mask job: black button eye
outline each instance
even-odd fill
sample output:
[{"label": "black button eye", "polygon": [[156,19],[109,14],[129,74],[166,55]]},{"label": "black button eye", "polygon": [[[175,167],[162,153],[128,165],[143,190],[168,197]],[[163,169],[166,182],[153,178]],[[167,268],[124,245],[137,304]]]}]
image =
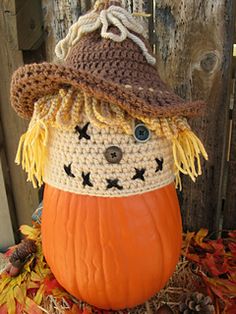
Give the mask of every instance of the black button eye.
[{"label": "black button eye", "polygon": [[150,139],[151,135],[150,130],[143,124],[139,124],[135,126],[134,133],[134,137],[136,141],[141,142],[143,143],[148,141]]}]

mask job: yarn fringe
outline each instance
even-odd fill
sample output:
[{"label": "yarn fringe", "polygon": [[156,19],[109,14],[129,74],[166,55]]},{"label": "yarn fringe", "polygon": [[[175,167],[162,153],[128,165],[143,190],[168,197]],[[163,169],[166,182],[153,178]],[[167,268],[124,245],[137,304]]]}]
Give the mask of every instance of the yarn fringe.
[{"label": "yarn fringe", "polygon": [[91,124],[98,128],[116,128],[119,132],[132,135],[134,127],[135,121],[140,121],[146,125],[149,129],[159,137],[164,137],[172,142],[174,163],[174,171],[176,179],[176,187],[182,190],[181,177],[181,173],[189,176],[195,182],[196,178],[203,173],[202,172],[200,156],[207,160],[208,158],[206,151],[200,140],[192,131],[186,119],[182,117],[164,118],[151,119],[146,117],[138,116],[131,116],[117,105],[98,100],[90,96],[83,92],[72,89],[67,90],[62,89],[55,95],[51,95],[41,98],[35,105],[33,118],[26,133],[21,136],[16,157],[16,164],[22,164],[23,169],[28,173],[28,181],[32,182],[35,188],[43,184],[44,170],[45,164],[47,157],[47,147],[49,135],[48,130],[48,126],[58,128],[62,130],[73,130],[79,123],[84,114]]},{"label": "yarn fringe", "polygon": [[31,181],[35,189],[43,184],[44,171],[44,167],[46,159],[47,152],[48,134],[48,128],[46,124],[41,119],[36,122],[32,121],[26,133],[21,136],[18,148],[16,157],[15,162],[19,165],[21,164],[23,169],[25,170],[28,175],[27,181]]},{"label": "yarn fringe", "polygon": [[180,174],[189,175],[193,182],[195,182],[197,177],[202,174],[202,170],[200,156],[202,155],[206,161],[208,160],[208,156],[206,151],[202,143],[198,137],[190,130],[186,129],[178,134],[177,136],[172,139],[173,155],[174,159],[176,183],[176,188],[182,190],[182,186]]}]

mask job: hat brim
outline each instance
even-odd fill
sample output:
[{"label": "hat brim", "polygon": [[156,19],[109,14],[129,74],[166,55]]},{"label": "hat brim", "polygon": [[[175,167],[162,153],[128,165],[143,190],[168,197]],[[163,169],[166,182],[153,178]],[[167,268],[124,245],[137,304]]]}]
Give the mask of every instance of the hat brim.
[{"label": "hat brim", "polygon": [[67,87],[73,87],[79,89],[96,98],[115,104],[119,106],[133,116],[154,117],[163,117],[184,116],[186,117],[199,115],[205,106],[204,101],[186,102],[167,88],[163,88],[164,83],[161,90],[154,90],[150,88],[120,84],[105,80],[103,77],[96,76],[87,72],[66,67],[62,65],[44,62],[40,64],[34,64],[26,65],[18,69],[13,75],[11,85],[11,103],[16,112],[23,118],[28,119],[32,117],[35,102],[42,97],[48,95],[56,93],[59,89]]}]

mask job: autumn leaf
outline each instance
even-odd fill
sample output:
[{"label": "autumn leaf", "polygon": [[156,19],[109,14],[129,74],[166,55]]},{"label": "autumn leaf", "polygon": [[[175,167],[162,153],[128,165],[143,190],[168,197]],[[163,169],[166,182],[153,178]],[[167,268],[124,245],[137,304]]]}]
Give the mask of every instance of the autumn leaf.
[{"label": "autumn leaf", "polygon": [[7,310],[7,306],[5,305],[1,306],[0,307],[0,314],[7,314],[8,313]]},{"label": "autumn leaf", "polygon": [[182,250],[182,254],[185,256],[188,251],[191,241],[195,234],[195,232],[187,232],[189,233],[185,234],[183,238],[184,238],[183,241]]},{"label": "autumn leaf", "polygon": [[8,314],[15,314],[16,312],[16,304],[14,296],[14,292],[13,289],[8,292],[6,300],[7,302],[6,301],[7,306]]},{"label": "autumn leaf", "polygon": [[27,297],[25,303],[26,306],[24,310],[25,310],[27,314],[42,314],[42,312],[37,305],[33,300]]},{"label": "autumn leaf", "polygon": [[14,297],[19,303],[23,305],[25,301],[26,295],[26,291],[25,292],[25,294],[23,290],[25,290],[26,290],[25,287],[22,289],[22,286],[21,288],[18,286],[17,285],[14,289]]},{"label": "autumn leaf", "polygon": [[214,276],[218,276],[223,274],[227,272],[228,270],[228,266],[226,261],[223,255],[223,262],[219,257],[215,257],[215,256],[208,253],[207,253],[205,258],[202,260],[202,264],[207,267],[208,271]]},{"label": "autumn leaf", "polygon": [[42,301],[43,297],[44,287],[44,285],[41,285],[41,286],[38,290],[36,294],[36,295],[33,300],[36,304],[40,305]]},{"label": "autumn leaf", "polygon": [[236,230],[232,230],[234,231],[230,231],[228,234],[229,237],[233,239],[236,239]]},{"label": "autumn leaf", "polygon": [[55,278],[56,277],[50,277],[52,278],[46,277],[44,281],[45,291],[46,294],[48,295],[52,293],[54,291],[52,290],[58,289],[62,289],[62,288]]},{"label": "autumn leaf", "polygon": [[196,243],[200,245],[206,237],[208,234],[208,229],[205,229],[203,228],[201,229],[197,232],[195,237],[194,238],[196,242]]}]

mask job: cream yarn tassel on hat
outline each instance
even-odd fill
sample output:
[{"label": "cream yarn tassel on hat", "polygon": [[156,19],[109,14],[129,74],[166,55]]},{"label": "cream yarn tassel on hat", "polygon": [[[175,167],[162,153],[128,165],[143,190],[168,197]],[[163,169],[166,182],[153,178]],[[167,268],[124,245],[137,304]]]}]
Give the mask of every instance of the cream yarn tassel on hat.
[{"label": "cream yarn tassel on hat", "polygon": [[[80,40],[83,35],[93,32],[101,28],[101,37],[117,42],[121,42],[128,38],[130,39],[138,45],[142,51],[148,63],[155,65],[156,63],[156,58],[149,53],[147,48],[144,42],[135,34],[139,34],[145,37],[145,32],[143,27],[136,20],[132,15],[122,7],[118,5],[109,5],[118,1],[109,1],[99,0],[94,4],[94,9],[90,12],[80,17],[77,22],[70,27],[69,31],[67,36],[58,43],[55,49],[55,53],[59,59],[66,59],[69,53],[71,48]],[[119,34],[115,34],[109,31],[109,26],[115,26],[119,30]]]}]

